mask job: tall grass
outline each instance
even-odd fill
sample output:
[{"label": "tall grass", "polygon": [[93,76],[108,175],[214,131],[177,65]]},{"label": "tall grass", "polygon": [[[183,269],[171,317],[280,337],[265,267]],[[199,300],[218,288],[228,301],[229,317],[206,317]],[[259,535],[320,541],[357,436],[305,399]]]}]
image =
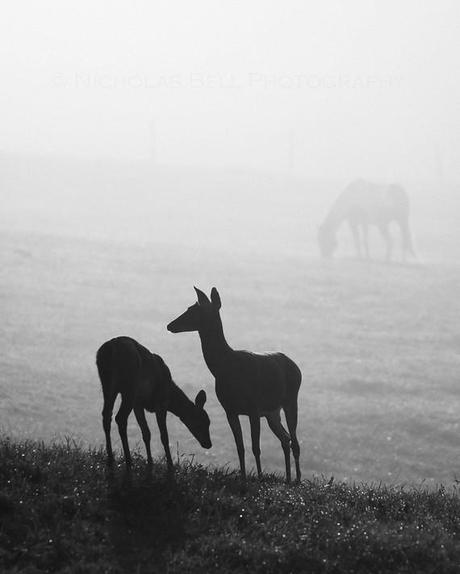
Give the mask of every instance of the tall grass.
[{"label": "tall grass", "polygon": [[168,572],[172,573],[235,572],[458,572],[460,561],[460,501],[455,488],[448,490],[441,486],[436,489],[334,482],[333,478],[313,478],[288,487],[277,475],[267,475],[260,481],[252,477],[244,484],[236,473],[222,468],[206,468],[189,461],[179,460],[174,475],[168,474],[162,461],[156,461],[150,469],[140,456],[135,457],[134,471],[127,474],[121,460],[112,471],[106,467],[104,452],[83,449],[69,441],[49,445],[34,441],[17,442],[5,437],[0,439],[0,572],[15,572]]}]

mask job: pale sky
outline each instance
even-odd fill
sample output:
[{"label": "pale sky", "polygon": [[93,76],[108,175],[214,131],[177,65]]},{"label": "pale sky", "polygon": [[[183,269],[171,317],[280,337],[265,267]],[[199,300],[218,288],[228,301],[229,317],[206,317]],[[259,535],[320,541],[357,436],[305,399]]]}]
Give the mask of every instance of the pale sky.
[{"label": "pale sky", "polygon": [[441,170],[448,179],[460,182],[460,4],[454,0],[387,2],[367,0],[292,1],[283,3],[265,0],[244,2],[193,1],[41,2],[5,1],[0,22],[0,57],[2,89],[0,93],[0,151],[134,159],[154,156],[158,163],[287,171],[314,177],[347,177],[370,176],[383,179],[430,178]]}]

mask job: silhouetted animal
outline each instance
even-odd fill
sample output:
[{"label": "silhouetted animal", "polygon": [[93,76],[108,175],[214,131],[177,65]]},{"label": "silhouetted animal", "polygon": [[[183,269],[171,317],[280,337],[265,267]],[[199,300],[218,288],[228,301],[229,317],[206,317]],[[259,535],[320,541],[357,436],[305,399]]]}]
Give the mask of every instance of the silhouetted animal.
[{"label": "silhouetted animal", "polygon": [[[364,255],[369,258],[368,225],[374,225],[379,229],[386,244],[386,260],[390,261],[392,252],[392,240],[389,228],[389,224],[394,220],[399,226],[401,230],[403,259],[409,254],[415,256],[409,225],[409,198],[404,189],[398,185],[379,185],[363,180],[358,180],[351,183],[336,199],[319,229],[318,240],[321,255],[326,258],[331,257],[337,248],[336,232],[343,222],[347,221],[350,226],[353,236],[357,254],[360,258],[364,248]],[[363,233],[361,238],[360,229]]]},{"label": "silhouetted animal", "polygon": [[[239,415],[249,415],[253,451],[259,477],[261,473],[260,452],[260,418],[265,416],[273,433],[279,438],[284,452],[287,483],[291,480],[290,451],[291,445],[295,463],[297,481],[301,478],[299,461],[300,449],[296,434],[298,407],[297,402],[301,379],[301,372],[295,363],[283,353],[257,354],[241,350],[233,350],[228,344],[225,338],[220,315],[221,300],[216,288],[211,289],[211,300],[201,291],[195,287],[198,301],[166,327],[171,332],[198,331],[206,364],[215,378],[215,385],[217,397],[224,409],[236,442],[242,476],[246,477],[244,447]],[[289,432],[281,425],[280,410],[284,411]]]},{"label": "silhouetted animal", "polygon": [[148,462],[152,462],[150,443],[151,435],[145,416],[145,411],[155,412],[163,446],[165,450],[168,467],[173,467],[166,423],[167,410],[180,418],[203,448],[212,447],[209,432],[210,420],[203,407],[206,401],[206,393],[202,389],[197,395],[194,403],[188,399],[184,392],[172,381],[170,370],[160,356],[152,353],[134,339],[127,337],[117,337],[104,343],[97,352],[96,362],[102,386],[104,401],[102,415],[109,463],[113,462],[113,456],[110,432],[113,408],[117,395],[121,393],[121,404],[115,419],[117,423],[127,466],[131,466],[131,458],[127,436],[127,420],[133,409],[141,430],[146,449]]}]

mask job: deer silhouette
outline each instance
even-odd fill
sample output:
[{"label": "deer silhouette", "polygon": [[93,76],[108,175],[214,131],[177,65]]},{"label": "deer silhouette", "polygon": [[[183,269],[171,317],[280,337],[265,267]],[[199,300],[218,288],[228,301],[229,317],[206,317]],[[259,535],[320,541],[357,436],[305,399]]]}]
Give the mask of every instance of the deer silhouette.
[{"label": "deer silhouette", "polygon": [[[198,301],[166,327],[172,333],[191,331],[198,331],[201,342],[204,359],[215,380],[216,395],[224,410],[235,439],[242,477],[246,478],[244,445],[239,415],[248,415],[250,423],[253,453],[255,458],[258,475],[262,473],[260,458],[260,418],[265,416],[270,428],[280,441],[284,452],[287,482],[291,481],[290,448],[292,448],[295,464],[297,481],[301,478],[299,459],[300,449],[296,434],[298,410],[297,400],[301,381],[301,371],[292,360],[282,353],[258,354],[242,350],[235,350],[230,347],[225,338],[220,314],[221,298],[216,288],[212,288],[210,300],[202,290],[195,288]],[[289,432],[282,425],[280,414],[282,408],[284,412]]]},{"label": "deer silhouette", "polygon": [[336,235],[337,231],[344,221],[348,221],[353,237],[356,251],[358,256],[369,257],[368,226],[372,225],[378,228],[386,244],[386,261],[390,260],[392,255],[393,243],[389,227],[391,222],[396,222],[401,230],[403,260],[408,255],[416,256],[412,240],[409,224],[409,214],[410,208],[408,195],[400,185],[381,185],[362,180],[356,180],[346,187],[332,205],[318,232],[318,241],[321,255],[326,258],[332,257],[338,244]]},{"label": "deer silhouette", "polygon": [[125,336],[112,339],[104,343],[97,352],[96,361],[99,376],[102,386],[104,402],[102,414],[109,463],[113,463],[113,453],[110,433],[113,408],[117,396],[121,393],[121,404],[115,419],[117,423],[123,448],[126,465],[130,467],[132,462],[127,435],[127,421],[132,409],[140,427],[147,454],[148,462],[152,463],[151,446],[150,448],[151,433],[146,420],[145,411],[155,412],[168,467],[173,467],[170,451],[166,419],[168,411],[178,416],[202,446],[207,449],[212,446],[209,432],[210,420],[203,407],[206,401],[206,394],[204,390],[199,391],[194,402],[188,399],[184,392],[173,382],[169,368],[160,356],[152,353],[134,339]]}]

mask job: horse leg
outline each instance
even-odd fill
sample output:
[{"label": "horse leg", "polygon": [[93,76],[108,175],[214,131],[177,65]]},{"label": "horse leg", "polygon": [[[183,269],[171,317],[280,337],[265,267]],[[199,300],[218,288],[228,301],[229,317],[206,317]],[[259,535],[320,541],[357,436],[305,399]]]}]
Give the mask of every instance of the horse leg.
[{"label": "horse leg", "polygon": [[369,234],[368,225],[365,223],[362,224],[363,237],[364,255],[366,259],[370,259],[369,244]]},{"label": "horse leg", "polygon": [[362,257],[361,250],[361,244],[359,230],[358,225],[353,221],[349,221],[349,225],[351,230],[354,242],[355,249],[357,257],[360,258]]},{"label": "horse leg", "polygon": [[385,258],[388,263],[391,259],[393,244],[391,236],[389,229],[388,224],[383,224],[379,228],[386,245],[386,256]]},{"label": "horse leg", "polygon": [[407,254],[411,255],[414,259],[418,259],[413,246],[412,239],[410,231],[408,219],[407,218],[399,221],[400,231],[401,229],[402,245],[403,259],[405,262]]}]

